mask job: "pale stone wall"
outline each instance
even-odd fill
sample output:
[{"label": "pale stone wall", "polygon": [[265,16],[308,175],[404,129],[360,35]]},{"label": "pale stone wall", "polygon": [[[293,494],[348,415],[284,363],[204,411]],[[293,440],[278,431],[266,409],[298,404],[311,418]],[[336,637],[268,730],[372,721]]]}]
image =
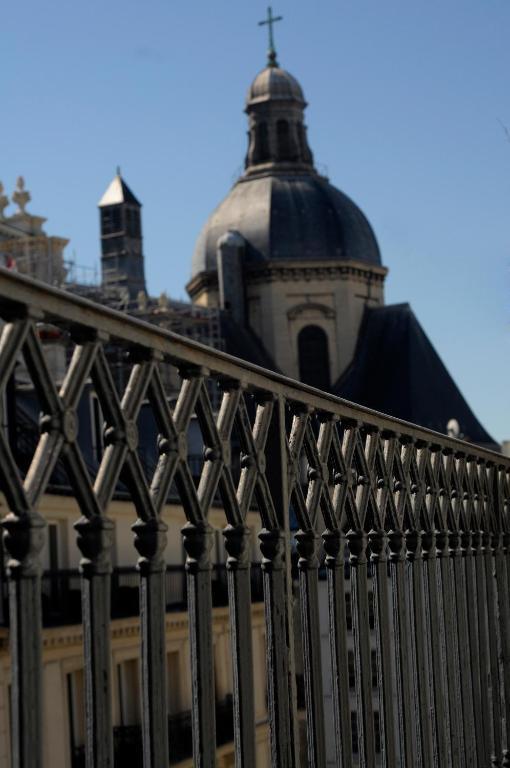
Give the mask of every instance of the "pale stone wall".
[{"label": "pale stone wall", "polygon": [[[69,768],[71,761],[70,709],[68,675],[74,675],[80,690],[83,686],[83,658],[81,625],[43,629],[44,768]],[[113,725],[122,724],[122,712],[136,723],[140,722],[139,688],[138,684],[140,647],[139,619],[135,617],[112,621],[112,655]],[[191,681],[190,652],[187,613],[176,612],[166,614],[166,649],[169,674],[168,689],[171,714],[191,709]],[[44,495],[38,508],[46,522],[57,529],[58,568],[78,568],[80,555],[73,523],[81,517],[76,500],[70,496]],[[265,689],[265,621],[263,604],[254,604],[252,608],[253,653],[257,732],[257,767],[269,766],[267,715]],[[213,608],[213,633],[215,676],[219,699],[224,698],[233,691],[232,662],[228,608]],[[133,566],[137,558],[131,526],[136,521],[136,511],[131,503],[116,500],[110,504],[108,514],[115,522],[114,565]],[[8,648],[8,630],[0,630],[0,768],[10,767],[8,687],[10,676],[10,662]],[[181,564],[184,560],[181,529],[186,520],[181,506],[175,504],[164,507],[163,517],[168,526],[166,560],[170,564]],[[221,532],[226,523],[224,510],[213,508],[209,520],[217,538],[211,555],[220,562],[226,561]],[[260,559],[257,537],[261,524],[258,514],[250,513],[246,522],[252,532],[253,559]],[[233,765],[233,744],[226,744],[218,752],[218,766]],[[83,720],[83,703],[79,694],[73,702],[78,721]],[[47,540],[42,553],[43,570],[49,568],[49,548]],[[5,501],[0,495],[0,517],[8,511]],[[119,675],[124,681],[124,698],[121,702]],[[192,760],[182,762],[182,767],[191,768]]]},{"label": "pale stone wall", "polygon": [[[71,761],[71,735],[69,719],[70,708],[68,675],[77,675],[81,682],[76,700],[71,703],[78,710],[77,721],[84,718],[81,696],[83,681],[82,632],[79,626],[43,629],[43,651],[44,753],[43,768],[69,768]],[[138,685],[140,641],[139,620],[135,618],[112,621],[112,656],[113,724],[118,725],[127,719],[138,725],[141,719]],[[168,679],[169,699],[174,704],[170,712],[185,711],[191,709],[191,681],[187,613],[174,613],[166,616],[166,646],[167,658],[174,656],[168,665],[172,680]],[[213,635],[216,683],[220,700],[232,692],[232,658],[230,645],[228,608],[213,608]],[[256,685],[256,733],[257,767],[264,768],[270,765],[268,743],[267,711],[265,705],[265,656],[254,653],[254,678]],[[9,768],[8,707],[7,700],[10,661],[5,636],[0,646],[0,768]],[[265,623],[263,603],[252,606],[253,648],[261,648],[264,641]],[[218,749],[218,766],[233,765],[234,748],[232,742]],[[178,765],[191,768],[192,760],[186,760]],[[119,675],[124,681],[122,702]],[[178,701],[172,700],[178,690]]]},{"label": "pale stone wall", "polygon": [[[328,340],[331,384],[334,384],[350,363],[353,357],[365,306],[380,306],[384,304],[384,279],[387,273],[386,268],[352,261],[319,261],[287,260],[269,262],[244,269],[244,280],[247,323],[260,340],[278,368],[286,375],[294,379],[299,379],[298,340],[299,332],[308,325],[317,325],[325,331]],[[187,287],[193,302],[203,307],[218,307],[218,290],[217,277],[212,273],[204,273],[191,280]]]},{"label": "pale stone wall", "polygon": [[68,708],[67,708],[64,666],[58,659],[45,664],[43,669],[43,762],[45,766],[67,766],[70,740],[69,735]]},{"label": "pale stone wall", "polygon": [[342,268],[325,263],[309,262],[297,262],[276,267],[270,265],[259,273],[252,271],[247,280],[247,297],[249,324],[281,371],[292,378],[299,378],[298,339],[299,332],[308,325],[317,325],[325,331],[328,339],[331,380],[332,385],[352,360],[365,306],[376,306],[384,304],[383,279],[386,272],[383,268],[366,269],[354,264],[346,263]]}]

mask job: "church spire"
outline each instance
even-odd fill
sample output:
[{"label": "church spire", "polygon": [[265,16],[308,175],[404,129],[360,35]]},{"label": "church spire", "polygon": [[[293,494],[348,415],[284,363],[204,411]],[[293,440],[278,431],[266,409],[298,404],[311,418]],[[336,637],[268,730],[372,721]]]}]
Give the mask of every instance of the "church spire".
[{"label": "church spire", "polygon": [[268,51],[268,56],[267,67],[278,67],[279,65],[277,60],[277,56],[274,44],[273,25],[277,22],[283,20],[283,16],[273,16],[271,6],[269,6],[267,10],[267,19],[258,22],[259,26],[266,26],[267,24],[269,40]]},{"label": "church spire", "polygon": [[249,88],[245,108],[249,122],[249,144],[245,162],[246,173],[266,172],[269,165],[296,171],[311,170],[313,166],[313,156],[308,144],[304,119],[304,111],[306,103],[301,87],[296,79],[287,71],[275,65],[269,65],[259,73]]},{"label": "church spire", "polygon": [[135,299],[140,291],[145,291],[143,244],[141,224],[141,204],[121,176],[120,167],[117,166],[117,173],[99,202],[101,235],[101,249],[102,283],[104,287],[113,287],[127,291],[131,299]]}]

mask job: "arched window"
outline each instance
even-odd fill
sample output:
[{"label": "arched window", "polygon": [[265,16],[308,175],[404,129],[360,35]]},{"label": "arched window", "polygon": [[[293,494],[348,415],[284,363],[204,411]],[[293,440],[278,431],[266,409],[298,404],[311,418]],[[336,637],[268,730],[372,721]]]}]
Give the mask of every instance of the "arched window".
[{"label": "arched window", "polygon": [[254,163],[261,163],[269,161],[270,157],[267,123],[263,122],[257,125],[256,130],[256,139],[254,157]]},{"label": "arched window", "polygon": [[327,335],[323,329],[314,325],[310,325],[303,328],[298,335],[299,376],[302,382],[323,390],[328,390],[330,386],[330,371],[328,341]]},{"label": "arched window", "polygon": [[303,123],[299,122],[297,125],[297,130],[300,152],[300,159],[303,161],[311,164],[313,161],[306,137],[306,132]]},{"label": "arched window", "polygon": [[291,144],[290,127],[287,120],[278,120],[276,125],[277,133],[278,159],[282,161],[294,159],[292,157],[293,152]]}]

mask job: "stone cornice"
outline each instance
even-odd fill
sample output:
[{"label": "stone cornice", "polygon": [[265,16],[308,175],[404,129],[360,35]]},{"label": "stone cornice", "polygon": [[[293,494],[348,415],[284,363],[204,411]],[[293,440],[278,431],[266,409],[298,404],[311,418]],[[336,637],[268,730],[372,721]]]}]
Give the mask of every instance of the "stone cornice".
[{"label": "stone cornice", "polygon": [[27,245],[33,249],[37,249],[37,246],[50,244],[57,244],[63,248],[69,243],[69,239],[56,236],[48,236],[44,234],[33,235],[25,233],[18,237],[1,239],[0,242],[0,247],[4,248],[21,249],[25,248]]},{"label": "stone cornice", "polygon": [[188,294],[192,299],[204,291],[218,288],[218,279],[216,271],[210,270],[212,271],[204,271],[195,276],[186,284],[185,288]]},{"label": "stone cornice", "polygon": [[[81,625],[67,625],[43,629],[42,643],[44,652],[49,653],[61,651],[78,646],[81,647],[83,643],[83,631]],[[129,639],[139,640],[140,632],[140,624],[138,616],[124,619],[111,620],[111,642]],[[188,631],[188,613],[185,611],[165,613],[165,634],[168,640],[176,634],[183,633],[187,635]],[[213,608],[213,629],[218,635],[229,631],[229,608],[225,606]],[[263,603],[254,603],[252,607],[252,618],[255,624],[264,619],[264,608]],[[8,652],[9,644],[9,630],[1,628],[0,633],[0,652]]]},{"label": "stone cornice", "polygon": [[237,183],[241,183],[255,179],[260,178],[272,177],[280,175],[287,177],[293,175],[301,177],[304,175],[317,177],[327,181],[327,179],[319,175],[311,164],[303,162],[270,162],[251,166],[245,170],[245,173],[238,179]]},{"label": "stone cornice", "polygon": [[336,278],[347,279],[352,277],[360,281],[383,282],[388,271],[386,267],[375,265],[369,265],[359,261],[349,260],[312,260],[308,261],[300,260],[286,260],[284,261],[269,261],[262,264],[250,265],[247,271],[247,279],[251,283],[282,281],[282,282],[308,280],[330,280]]},{"label": "stone cornice", "polygon": [[[284,260],[274,260],[245,266],[247,283],[254,284],[281,281],[281,282],[340,279],[344,280],[353,279],[358,282],[383,283],[388,271],[387,267],[351,260]],[[186,286],[186,290],[192,299],[205,291],[218,288],[218,279],[216,270],[202,271],[190,280]]]}]

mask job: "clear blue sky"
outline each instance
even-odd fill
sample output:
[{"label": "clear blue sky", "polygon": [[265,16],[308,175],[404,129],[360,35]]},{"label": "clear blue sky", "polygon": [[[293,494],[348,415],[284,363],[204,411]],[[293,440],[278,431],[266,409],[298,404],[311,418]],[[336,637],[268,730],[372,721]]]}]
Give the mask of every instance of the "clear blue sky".
[{"label": "clear blue sky", "polygon": [[[318,166],[363,208],[375,230],[389,274],[387,302],[408,301],[479,418],[496,439],[510,438],[509,386],[510,374],[510,2],[503,0],[320,0],[314,3],[274,0],[274,11],[286,17],[274,29],[280,63],[300,80],[309,103],[307,114],[310,141]],[[243,102],[248,85],[265,61],[266,35],[256,24],[266,14],[266,2],[129,0],[89,0],[85,3],[29,0],[4,6],[0,34],[2,71],[0,136],[1,148],[0,179],[11,192],[18,174],[24,175],[32,195],[31,211],[48,217],[47,232],[70,237],[67,254],[86,266],[99,263],[97,202],[120,163],[125,178],[142,202],[147,277],[150,291],[184,298],[195,239],[206,217],[227,192],[242,165],[247,140]]]}]

